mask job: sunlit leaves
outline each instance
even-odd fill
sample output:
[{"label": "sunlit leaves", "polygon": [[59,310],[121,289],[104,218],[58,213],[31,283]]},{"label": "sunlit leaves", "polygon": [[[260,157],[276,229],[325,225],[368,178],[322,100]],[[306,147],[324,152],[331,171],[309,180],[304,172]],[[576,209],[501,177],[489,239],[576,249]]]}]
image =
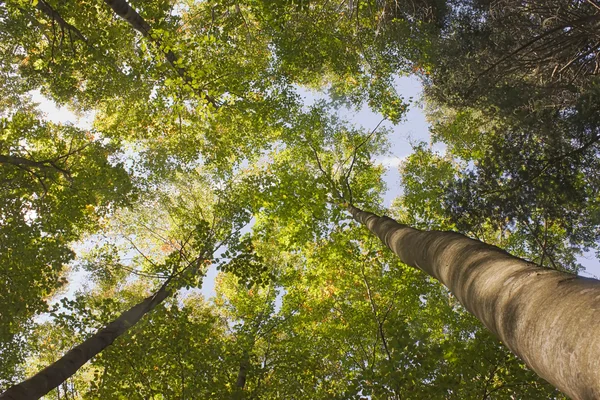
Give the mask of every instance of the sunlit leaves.
[{"label": "sunlit leaves", "polygon": [[[554,394],[530,374],[473,320],[440,285],[399,263],[372,236],[349,221],[344,208],[350,204],[381,211],[382,169],[373,160],[387,151],[386,131],[378,126],[369,131],[336,118],[342,105],[354,110],[366,105],[394,124],[402,120],[408,105],[394,86],[397,76],[413,72],[436,83],[435,37],[454,16],[445,2],[317,1],[214,1],[194,2],[130,2],[146,26],[141,30],[103,2],[7,2],[1,6],[3,105],[12,104],[4,113],[0,151],[5,188],[2,194],[2,261],[7,284],[0,300],[7,311],[2,313],[2,355],[7,357],[6,375],[20,373],[14,368],[25,357],[15,352],[31,317],[46,309],[46,301],[61,284],[60,271],[74,256],[68,245],[90,232],[98,233],[83,245],[89,253],[79,260],[87,287],[55,305],[49,319],[30,332],[30,365],[46,364],[166,281],[174,294],[63,387],[83,398],[228,398],[244,394],[258,398],[468,398],[539,398]],[[473,188],[505,188],[508,181],[526,183],[541,170],[562,172],[544,182],[563,191],[571,214],[580,199],[598,195],[584,186],[586,169],[565,161],[547,167],[535,149],[576,152],[593,130],[594,99],[583,99],[576,113],[587,118],[562,118],[561,132],[577,132],[572,141],[546,141],[554,136],[533,134],[484,110],[441,111],[435,138],[450,143],[445,156],[420,145],[402,166],[404,192],[395,209],[403,221],[425,228],[459,229],[477,234],[520,255],[538,253],[541,265],[558,253],[572,263],[574,254],[563,239],[572,232],[550,202],[535,206],[534,196],[475,196]],[[95,110],[94,130],[88,131],[47,123],[25,106],[24,93],[34,88],[77,111]],[[197,295],[204,276],[215,266],[219,271],[214,300],[206,301]],[[308,87],[331,94],[331,105],[321,101],[308,108],[297,94]],[[528,207],[525,221],[514,222],[516,204]],[[579,243],[590,243],[590,231],[572,234]],[[579,164],[593,161],[594,152],[583,153]],[[534,104],[539,116],[550,115]],[[244,389],[237,381],[246,372]]]},{"label": "sunlit leaves", "polygon": [[0,337],[8,342],[20,332],[20,326],[28,318],[46,309],[46,301],[56,289],[64,285],[65,279],[58,279],[65,266],[75,257],[69,245],[84,233],[97,229],[105,216],[109,214],[117,207],[125,205],[133,198],[131,181],[121,165],[111,162],[111,156],[117,151],[111,143],[95,136],[95,132],[86,132],[71,126],[62,126],[44,122],[33,112],[22,110],[2,119],[0,129],[0,166],[3,184],[0,190],[0,218],[2,222],[0,230],[0,256],[5,283],[0,299],[3,310]]}]

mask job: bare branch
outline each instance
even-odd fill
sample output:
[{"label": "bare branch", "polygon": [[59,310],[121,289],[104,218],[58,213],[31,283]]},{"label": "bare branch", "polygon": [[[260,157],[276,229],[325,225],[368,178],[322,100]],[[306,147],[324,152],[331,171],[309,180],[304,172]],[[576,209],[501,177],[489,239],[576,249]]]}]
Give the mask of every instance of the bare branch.
[{"label": "bare branch", "polygon": [[318,167],[324,178],[331,184],[331,188],[335,195],[341,200],[343,200],[343,197],[334,181],[332,179],[325,171],[321,162],[317,151],[313,145],[307,141],[307,144],[311,149],[312,150],[318,165]]}]

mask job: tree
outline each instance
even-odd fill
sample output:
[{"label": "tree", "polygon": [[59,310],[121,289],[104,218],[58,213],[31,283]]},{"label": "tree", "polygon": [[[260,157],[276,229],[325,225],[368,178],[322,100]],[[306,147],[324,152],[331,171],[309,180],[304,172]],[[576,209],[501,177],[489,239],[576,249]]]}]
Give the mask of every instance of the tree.
[{"label": "tree", "polygon": [[[454,155],[457,148],[447,150],[443,156],[421,145],[402,165],[404,193],[397,205],[401,210],[396,216],[402,223],[421,229],[455,230],[487,243],[496,245],[516,256],[527,259],[545,267],[576,272],[582,267],[576,259],[583,251],[595,247],[595,207],[593,199],[584,197],[585,191],[568,196],[568,190],[560,191],[554,196],[561,175],[549,175],[554,166],[548,167],[548,174],[540,175],[536,182],[518,181],[519,175],[525,172],[526,162],[515,167],[510,158],[503,158],[503,163],[494,163],[501,151],[486,147],[486,141],[478,142],[474,140],[469,142],[473,146],[480,144],[487,157],[472,158],[463,148],[461,154],[466,155],[468,160]],[[588,181],[587,190],[593,190],[593,183]]]},{"label": "tree", "polygon": [[[373,398],[390,398],[395,390],[399,396],[416,394],[439,398],[491,397],[554,398],[556,394],[521,366],[513,356],[465,313],[457,314],[456,303],[441,287],[418,271],[401,265],[391,254],[379,254],[382,249],[374,238],[355,226],[348,226],[326,240],[309,244],[305,251],[284,253],[267,241],[254,237],[255,250],[271,268],[272,279],[262,285],[247,286],[230,272],[217,279],[217,297],[212,305],[193,295],[181,300],[171,298],[90,363],[86,372],[66,384],[83,396],[118,398],[123,395],[133,398],[164,394],[177,397],[196,393],[204,398],[224,398],[234,393],[243,360],[248,360],[244,390],[245,398],[357,398],[370,393]],[[140,297],[140,285],[119,290],[119,295],[98,293],[72,305],[74,318],[65,314],[54,323],[67,335],[109,319],[121,301],[134,302]],[[275,293],[284,290],[279,311],[275,303]],[[56,349],[47,348],[41,355],[52,354]],[[402,371],[396,371],[395,365],[402,365]],[[340,260],[350,261],[342,266]],[[433,380],[425,385],[423,379]]]},{"label": "tree", "polygon": [[[382,167],[373,160],[386,149],[385,130],[353,128],[334,116],[342,105],[355,110],[367,105],[392,123],[400,121],[408,107],[394,86],[396,76],[414,71],[430,84],[428,98],[439,118],[435,135],[450,148],[445,158],[420,147],[404,166],[404,194],[396,209],[403,221],[469,232],[550,267],[577,269],[573,257],[597,241],[596,94],[593,73],[596,14],[593,2],[554,1],[548,6],[489,2],[295,1],[126,2],[122,1],[63,3],[13,1],[0,5],[3,55],[0,62],[10,141],[0,153],[0,162],[20,186],[7,199],[19,228],[5,233],[9,256],[16,246],[23,252],[15,271],[35,257],[38,244],[59,241],[52,270],[29,264],[25,280],[39,286],[25,297],[26,283],[11,287],[11,318],[18,326],[0,348],[9,355],[5,374],[15,381],[15,371],[31,359],[36,366],[71,358],[77,361],[41,392],[59,384],[56,396],[105,397],[193,396],[247,398],[400,398],[416,392],[422,397],[455,398],[561,397],[524,367],[458,305],[453,295],[420,273],[403,266],[360,229],[347,223],[343,202],[381,213]],[[53,309],[47,332],[29,328],[58,284],[61,266],[72,257],[68,244],[96,231],[99,245],[84,262],[92,283],[83,293]],[[569,394],[581,389],[538,361],[535,345],[523,344],[522,336],[511,335],[456,281],[434,273],[479,318],[533,368]],[[93,145],[67,146],[68,138],[85,138],[85,131],[45,123],[28,108],[25,93],[34,88],[78,112],[95,110]],[[528,271],[538,270],[500,252],[452,234],[422,233],[399,227],[415,237],[440,237],[490,252],[491,258]],[[212,259],[221,271],[216,300],[203,304],[195,294]],[[330,100],[307,108],[298,97],[297,85],[328,92]],[[568,278],[545,271],[525,278],[544,295],[546,281]],[[479,86],[460,91],[455,83],[479,74]],[[569,297],[546,314],[536,309],[539,320],[569,306]],[[566,41],[570,45],[554,57],[544,49]],[[134,203],[119,190],[129,193],[133,182],[141,201]],[[216,239],[227,245],[225,255],[213,254]],[[576,279],[560,282],[559,291],[582,284]],[[133,327],[118,318],[123,311],[137,322]],[[411,243],[403,255],[429,248]],[[423,251],[429,271],[439,262]],[[253,220],[252,234],[242,236],[239,230]],[[32,352],[18,355],[16,347],[26,342]],[[461,60],[452,53],[465,48],[472,50]],[[490,53],[490,42],[510,56]],[[214,370],[221,383],[198,369]],[[84,188],[88,198],[65,189]],[[548,78],[549,68],[558,66],[561,72]],[[568,89],[552,86],[569,78]],[[64,379],[87,361],[75,378]],[[505,287],[516,287],[525,280],[515,280]],[[62,354],[78,342],[77,350]]]},{"label": "tree", "polygon": [[157,292],[125,312],[103,329],[70,350],[59,359],[32,377],[10,388],[0,395],[0,398],[11,399],[24,399],[39,398],[60,385],[77,371],[87,362],[110,344],[130,327],[135,324],[147,313],[151,311],[167,297],[171,294],[167,289],[167,285],[163,285]]},{"label": "tree", "polygon": [[583,333],[598,323],[596,314],[600,284],[597,280],[578,277],[562,272],[546,269],[513,257],[501,250],[453,232],[432,231],[426,232],[398,224],[394,220],[363,211],[351,205],[348,210],[356,221],[364,225],[375,234],[406,264],[422,270],[442,282],[458,299],[464,307],[476,316],[516,354],[541,376],[575,399],[593,399],[600,395],[598,357],[592,354],[597,347],[595,336]]},{"label": "tree", "polygon": [[[501,114],[511,109],[524,111],[536,105],[545,104],[554,108],[570,107],[580,94],[593,87],[598,63],[598,38],[595,32],[600,16],[596,1],[551,0],[543,4],[521,3],[509,1],[492,2],[483,0],[465,3],[463,7],[456,10],[446,24],[447,34],[437,42],[432,68],[430,93],[443,103],[466,105],[477,103],[484,106],[496,106]],[[455,54],[464,54],[458,59]]]},{"label": "tree", "polygon": [[[67,264],[74,259],[74,253],[69,247],[69,243],[82,237],[84,232],[96,231],[111,208],[127,205],[135,196],[132,183],[121,163],[108,161],[119,151],[115,145],[98,137],[97,132],[81,130],[71,126],[58,125],[42,121],[40,115],[29,107],[4,110],[8,114],[0,122],[0,169],[2,173],[2,188],[0,192],[0,214],[3,222],[0,228],[0,269],[4,283],[0,304],[3,310],[1,318],[0,341],[7,344],[18,339],[32,316],[47,309],[46,298],[67,282],[62,276]],[[10,378],[0,372],[1,380]]]},{"label": "tree", "polygon": [[[189,193],[184,191],[183,183],[179,182],[180,195],[168,198],[162,197],[158,194],[152,199],[144,199],[147,203],[142,203],[142,207],[160,204],[163,210],[168,211],[173,204],[179,204],[177,211],[182,212],[183,205],[188,206],[185,215],[173,214],[169,216],[173,222],[173,226],[166,226],[177,238],[176,244],[166,243],[168,252],[161,263],[153,262],[140,253],[147,265],[143,266],[152,277],[163,279],[158,290],[111,320],[47,367],[30,378],[6,390],[0,398],[15,399],[39,398],[60,385],[94,357],[129,329],[180,288],[197,284],[204,270],[218,248],[239,236],[236,226],[244,223],[247,218],[245,213],[237,208],[226,207],[220,203],[214,205],[198,203],[198,200],[210,201],[212,194],[206,185],[201,188],[207,192],[200,195],[196,192]],[[103,254],[101,262],[107,262],[115,254]],[[173,181],[167,189],[171,194],[178,189]],[[206,183],[202,176],[197,176],[196,184]],[[136,251],[140,251],[137,245],[130,242]],[[112,265],[118,268],[132,268],[119,265]],[[148,228],[151,235],[156,229]],[[137,221],[142,226],[146,227],[143,221]],[[210,223],[203,218],[211,218]],[[103,265],[105,269],[111,266]]]}]

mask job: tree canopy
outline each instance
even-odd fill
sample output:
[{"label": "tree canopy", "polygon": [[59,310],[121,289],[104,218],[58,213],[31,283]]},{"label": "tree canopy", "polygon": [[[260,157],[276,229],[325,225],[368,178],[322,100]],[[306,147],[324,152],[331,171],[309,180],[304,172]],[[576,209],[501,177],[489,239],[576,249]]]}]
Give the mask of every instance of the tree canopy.
[{"label": "tree canopy", "polygon": [[[39,377],[35,394],[7,394],[7,398],[90,399],[565,399],[566,395],[541,378],[464,307],[457,295],[420,269],[407,266],[348,212],[354,206],[419,229],[458,232],[499,248],[536,265],[576,276],[584,271],[581,255],[597,251],[600,232],[599,89],[600,3],[594,1],[379,0],[105,1],[5,0],[0,7],[0,393],[30,377]],[[413,143],[399,167],[400,182],[388,182],[382,159],[389,154],[392,135],[414,107],[424,108],[430,127],[430,141]],[[76,115],[92,115],[92,125],[53,122],[32,99],[40,95]],[[418,81],[424,89],[420,99],[407,98],[397,80],[402,76]],[[353,125],[350,116],[368,111],[378,119]],[[388,189],[399,195],[390,206],[381,199]]]}]

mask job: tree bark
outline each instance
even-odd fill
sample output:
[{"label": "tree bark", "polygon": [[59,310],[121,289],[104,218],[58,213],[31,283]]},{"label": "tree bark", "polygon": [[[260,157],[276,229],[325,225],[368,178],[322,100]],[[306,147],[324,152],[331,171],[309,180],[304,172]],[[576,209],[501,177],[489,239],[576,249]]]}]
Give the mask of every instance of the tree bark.
[{"label": "tree bark", "polygon": [[103,350],[113,343],[116,339],[139,321],[142,317],[153,309],[171,294],[165,283],[157,292],[123,313],[116,319],[79,345],[69,351],[60,359],[28,379],[10,388],[0,395],[0,400],[37,400],[61,384],[74,374],[86,363]]},{"label": "tree bark", "polygon": [[[139,13],[134,9],[124,0],[105,0],[105,3],[111,7],[116,14],[128,23],[145,37],[155,42],[155,39],[150,36],[151,27]],[[176,64],[178,57],[170,50],[165,52],[165,57],[167,60],[182,78],[186,79],[186,74],[184,69],[177,66]]]},{"label": "tree bark", "polygon": [[418,268],[443,283],[469,312],[473,314],[536,373],[575,400],[589,400],[600,399],[600,303],[600,281],[540,267],[524,260],[515,257],[498,248],[454,232],[422,231],[398,223],[390,218],[363,211],[351,205],[347,208],[355,220],[364,225],[398,256],[403,263]]},{"label": "tree bark", "polygon": [[139,13],[134,9],[124,0],[105,0],[105,3],[110,6],[113,11],[120,17],[131,25],[135,29],[140,32],[143,36],[147,37],[150,35],[151,27]]},{"label": "tree bark", "polygon": [[6,155],[0,154],[0,164],[11,164],[17,166],[23,166],[39,168],[44,169],[51,168],[53,167],[46,162],[48,161],[37,161],[17,156]]}]

